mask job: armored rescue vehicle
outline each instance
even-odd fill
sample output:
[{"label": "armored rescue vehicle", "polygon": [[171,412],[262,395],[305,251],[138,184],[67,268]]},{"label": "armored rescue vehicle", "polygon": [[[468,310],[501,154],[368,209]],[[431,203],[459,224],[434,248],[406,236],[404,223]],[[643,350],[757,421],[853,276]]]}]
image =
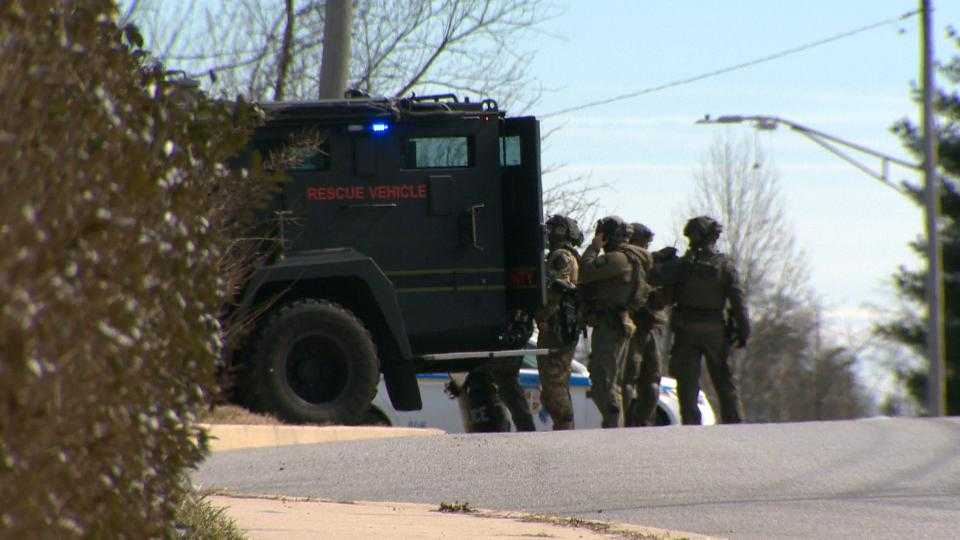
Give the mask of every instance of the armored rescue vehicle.
[{"label": "armored rescue vehicle", "polygon": [[318,132],[320,145],[285,172],[288,178],[266,211],[279,225],[274,230],[283,247],[281,256],[251,273],[236,309],[258,317],[248,340],[228,354],[228,363],[238,374],[237,394],[241,401],[291,421],[352,423],[363,420],[382,375],[393,406],[400,411],[422,408],[416,373],[466,370],[500,358],[516,357],[532,332],[532,314],[544,303],[543,236],[539,125],[534,117],[507,117],[492,100],[472,102],[448,95],[396,99],[366,98],[264,105],[268,119],[254,134],[251,148],[263,155],[287,145],[306,129]]}]

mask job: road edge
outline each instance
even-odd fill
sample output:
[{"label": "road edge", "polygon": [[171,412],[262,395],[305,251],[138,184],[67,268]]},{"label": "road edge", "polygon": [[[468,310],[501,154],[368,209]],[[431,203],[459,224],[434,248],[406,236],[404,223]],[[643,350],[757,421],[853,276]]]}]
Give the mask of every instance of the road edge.
[{"label": "road edge", "polygon": [[[618,522],[595,520],[551,514],[509,511],[474,508],[465,503],[456,503],[452,505],[445,503],[431,504],[384,501],[341,500],[262,494],[238,493],[220,489],[203,490],[199,493],[205,497],[218,497],[223,498],[269,500],[281,503],[321,503],[325,504],[374,505],[400,504],[419,507],[438,514],[449,513],[484,519],[494,519],[514,521],[522,523],[536,523],[555,527],[585,529],[598,534],[629,540],[715,540],[719,538],[691,532],[636,525]],[[445,506],[452,509],[441,510]]]}]

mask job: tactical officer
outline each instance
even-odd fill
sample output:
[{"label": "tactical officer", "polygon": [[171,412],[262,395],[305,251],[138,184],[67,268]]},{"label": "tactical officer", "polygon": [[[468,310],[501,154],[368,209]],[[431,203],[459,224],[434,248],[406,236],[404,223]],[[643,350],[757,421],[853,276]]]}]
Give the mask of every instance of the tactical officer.
[{"label": "tactical officer", "polygon": [[468,424],[466,428],[468,432],[505,432],[511,430],[510,425],[511,420],[516,431],[536,431],[535,425],[528,401],[518,379],[521,359],[517,358],[506,363],[479,367],[470,371],[464,383],[464,387],[469,413]]},{"label": "tactical officer", "polygon": [[552,418],[554,430],[574,429],[574,416],[569,387],[571,364],[581,328],[575,303],[575,292],[580,271],[580,256],[576,248],[583,242],[583,235],[576,221],[566,216],[555,215],[546,221],[547,237],[549,248],[545,266],[547,271],[548,294],[546,306],[537,313],[538,347],[554,350],[550,355],[538,357],[542,403]]},{"label": "tactical officer", "polygon": [[630,340],[636,328],[630,314],[644,305],[650,289],[645,280],[644,251],[628,243],[631,233],[630,225],[617,216],[609,216],[598,222],[593,240],[582,256],[580,284],[588,289],[585,295],[589,302],[587,308],[588,324],[593,326],[590,361],[589,365],[592,385],[592,397],[602,416],[604,428],[619,427],[622,423],[622,371]]},{"label": "tactical officer", "polygon": [[510,432],[510,423],[504,403],[500,396],[499,389],[496,383],[491,369],[485,366],[471,370],[466,377],[462,389],[455,384],[450,384],[447,388],[452,397],[456,397],[465,400],[466,415],[464,419],[465,428],[467,432]]},{"label": "tactical officer", "polygon": [[722,423],[737,423],[741,421],[742,409],[729,360],[731,340],[740,349],[746,345],[750,331],[748,315],[737,271],[729,258],[716,250],[716,243],[722,230],[718,222],[706,215],[689,219],[684,229],[690,247],[680,260],[679,280],[674,291],[676,306],[672,314],[672,326],[674,337],[670,363],[671,371],[678,381],[678,394],[683,424],[701,424],[701,415],[697,404],[700,387],[701,359],[705,357],[709,374],[719,397]]},{"label": "tactical officer", "polygon": [[[658,304],[658,296],[651,294],[646,305],[638,309],[634,315],[634,323],[637,328],[630,342],[624,373],[623,395],[625,410],[625,426],[630,427],[651,425],[658,400],[661,376],[659,344],[666,319],[663,305]],[[654,285],[653,279],[654,273],[649,270],[656,264],[648,249],[655,233],[641,223],[631,223],[632,233],[629,244],[639,247],[645,256],[644,262],[649,284]]]},{"label": "tactical officer", "polygon": [[536,429],[529,403],[519,381],[519,370],[522,359],[518,358],[510,364],[491,368],[494,380],[497,386],[499,396],[509,412],[516,431],[535,431]]}]

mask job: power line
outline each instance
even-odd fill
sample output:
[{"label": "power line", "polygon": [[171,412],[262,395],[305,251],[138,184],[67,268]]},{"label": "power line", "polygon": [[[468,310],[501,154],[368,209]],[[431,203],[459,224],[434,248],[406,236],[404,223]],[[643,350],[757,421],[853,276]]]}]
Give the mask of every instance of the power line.
[{"label": "power line", "polygon": [[919,14],[919,10],[913,10],[894,18],[890,18],[862,27],[781,51],[752,60],[693,76],[677,80],[660,85],[587,103],[538,116],[542,119],[620,101],[702,80],[760,64],[801,52],[826,44],[884,26],[908,19]]}]

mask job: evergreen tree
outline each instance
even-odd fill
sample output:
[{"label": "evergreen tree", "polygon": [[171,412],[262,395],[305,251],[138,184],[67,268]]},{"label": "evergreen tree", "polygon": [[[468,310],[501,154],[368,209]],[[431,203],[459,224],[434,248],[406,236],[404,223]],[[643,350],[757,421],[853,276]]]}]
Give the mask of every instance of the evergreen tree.
[{"label": "evergreen tree", "polygon": [[[960,192],[957,187],[960,176],[960,94],[957,89],[960,84],[960,56],[956,56],[938,70],[953,88],[940,90],[936,96],[934,107],[937,113],[939,168],[941,196],[940,234],[943,254],[945,309],[944,325],[946,348],[946,410],[948,415],[960,415]],[[899,319],[879,327],[881,333],[922,353],[926,351],[926,319],[924,314],[903,314]],[[922,304],[926,301],[926,270],[912,271],[902,267],[893,279],[900,295],[913,303]],[[923,404],[927,392],[927,365],[912,369],[900,369],[897,376],[908,386],[909,392]],[[901,120],[893,128],[912,152],[922,160],[922,130],[908,120]],[[920,238],[910,245],[920,256],[925,256],[926,243],[924,238]],[[907,186],[916,202],[923,205],[923,190],[916,186]],[[951,35],[960,49],[960,37],[951,29]]]}]

